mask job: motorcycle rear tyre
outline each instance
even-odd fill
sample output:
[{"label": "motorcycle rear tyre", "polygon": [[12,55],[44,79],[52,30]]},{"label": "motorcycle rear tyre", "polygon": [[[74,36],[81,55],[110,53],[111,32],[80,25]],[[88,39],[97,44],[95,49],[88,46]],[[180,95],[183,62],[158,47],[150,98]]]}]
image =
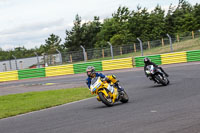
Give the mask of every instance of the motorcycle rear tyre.
[{"label": "motorcycle rear tyre", "polygon": [[127,103],[129,99],[129,98],[126,92],[124,90],[124,95],[122,96],[120,101],[123,103]]}]

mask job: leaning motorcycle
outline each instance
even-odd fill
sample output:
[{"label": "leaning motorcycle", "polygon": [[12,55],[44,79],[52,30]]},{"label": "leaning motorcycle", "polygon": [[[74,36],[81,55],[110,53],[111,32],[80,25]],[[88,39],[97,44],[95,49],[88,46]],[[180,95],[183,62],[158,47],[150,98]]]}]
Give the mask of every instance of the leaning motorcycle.
[{"label": "leaning motorcycle", "polygon": [[97,78],[92,79],[90,88],[91,94],[96,94],[97,96],[97,100],[102,102],[103,103],[108,106],[113,106],[115,102],[120,101],[123,103],[129,102],[128,101],[129,99],[127,94],[124,90],[122,94],[118,92],[118,89],[111,83],[107,83],[109,82],[99,77],[95,77]]},{"label": "leaning motorcycle", "polygon": [[146,74],[147,74],[149,78],[154,79],[155,82],[159,84],[161,84],[165,86],[169,84],[169,80],[166,76],[160,69],[156,69],[153,65],[148,65],[146,69]]}]

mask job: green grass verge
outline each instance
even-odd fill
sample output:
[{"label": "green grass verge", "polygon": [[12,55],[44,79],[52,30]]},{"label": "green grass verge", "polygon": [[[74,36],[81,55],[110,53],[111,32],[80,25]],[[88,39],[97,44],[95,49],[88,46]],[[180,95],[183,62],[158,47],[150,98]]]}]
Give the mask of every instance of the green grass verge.
[{"label": "green grass verge", "polygon": [[68,89],[54,90],[38,92],[32,92],[20,94],[14,94],[10,95],[0,96],[0,119],[25,113],[43,109],[48,108],[55,106],[61,105],[67,103],[84,99],[88,98],[93,97],[87,88],[71,88],[73,89]]}]

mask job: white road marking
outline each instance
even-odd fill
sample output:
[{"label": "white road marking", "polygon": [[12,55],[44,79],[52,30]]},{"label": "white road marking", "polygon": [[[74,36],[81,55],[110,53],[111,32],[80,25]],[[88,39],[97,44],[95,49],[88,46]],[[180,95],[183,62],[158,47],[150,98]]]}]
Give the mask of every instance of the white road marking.
[{"label": "white road marking", "polygon": [[156,113],[158,111],[154,110],[149,111],[152,113]]}]

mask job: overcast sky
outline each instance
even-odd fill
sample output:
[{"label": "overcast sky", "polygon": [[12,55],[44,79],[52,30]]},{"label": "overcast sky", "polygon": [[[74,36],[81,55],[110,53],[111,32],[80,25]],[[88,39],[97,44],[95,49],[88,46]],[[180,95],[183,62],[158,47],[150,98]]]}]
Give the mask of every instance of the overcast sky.
[{"label": "overcast sky", "polygon": [[[155,8],[158,3],[163,9],[166,9],[167,11],[170,4],[177,5],[179,0],[145,0],[141,1],[137,0],[0,0],[0,47],[6,50],[16,47],[20,46],[24,46],[29,49],[30,48],[38,47],[42,44],[44,44],[49,35],[53,33],[56,35],[60,36],[63,41],[65,37],[65,30],[71,28],[75,19],[76,13],[81,17],[82,21],[86,21],[93,20],[93,16],[99,16],[101,19],[110,18],[112,14],[117,10],[119,6],[125,6],[129,8],[129,10],[135,10],[138,5],[148,8],[150,10]],[[195,5],[200,0],[188,0],[189,4]]]}]

